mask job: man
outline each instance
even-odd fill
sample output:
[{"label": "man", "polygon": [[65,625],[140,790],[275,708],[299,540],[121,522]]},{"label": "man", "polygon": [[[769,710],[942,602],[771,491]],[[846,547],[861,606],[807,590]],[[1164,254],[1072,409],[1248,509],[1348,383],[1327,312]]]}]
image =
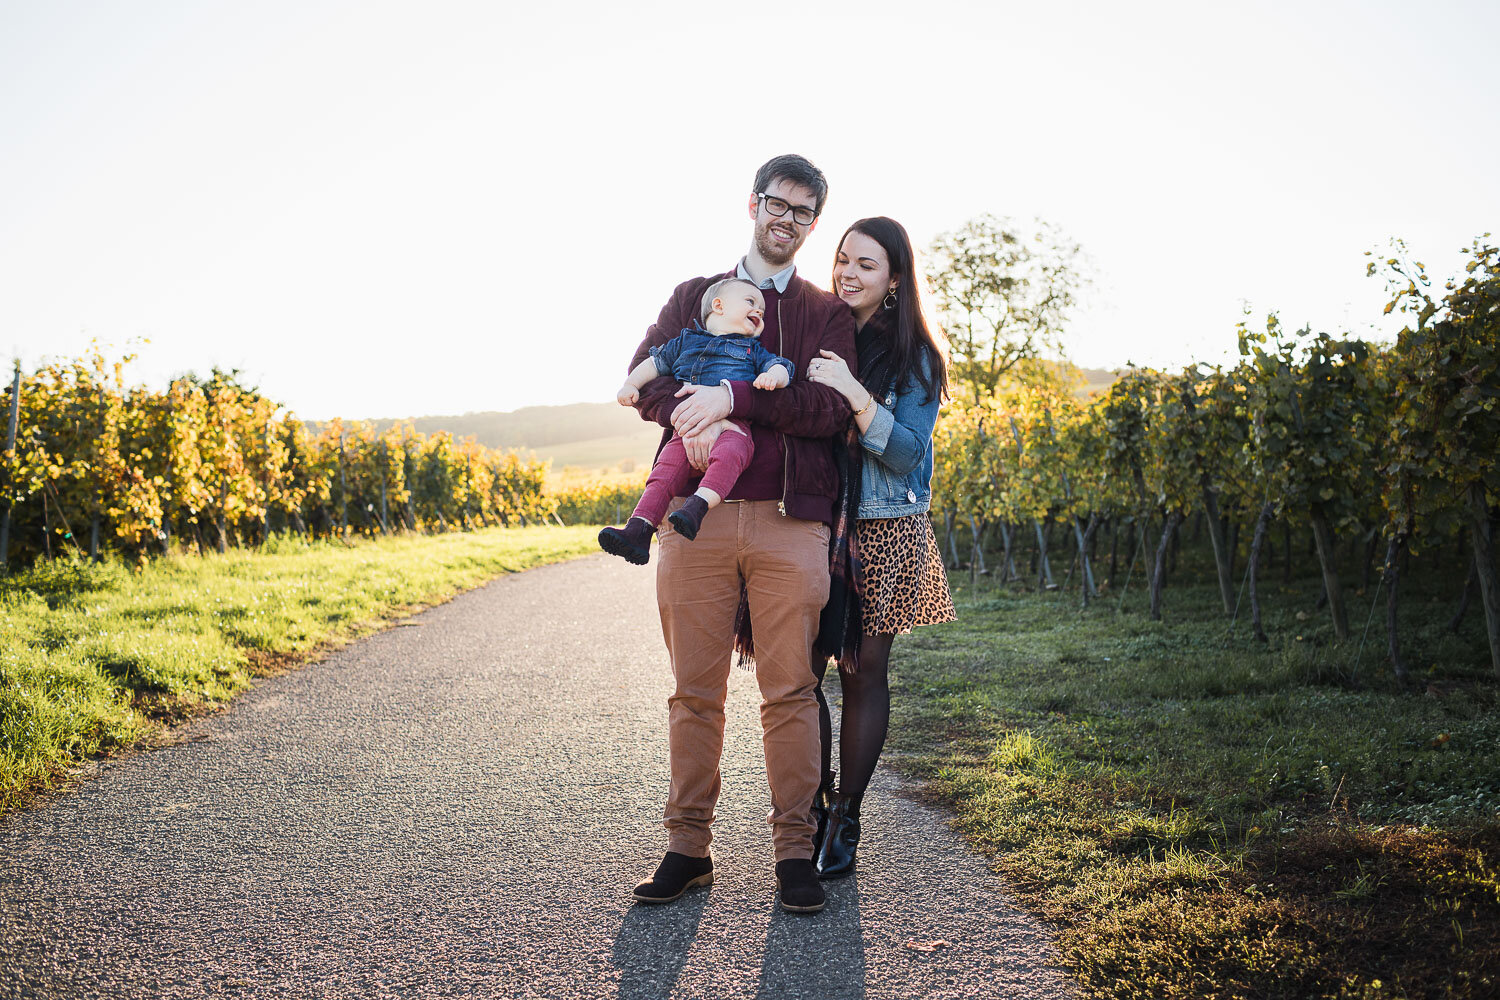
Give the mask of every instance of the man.
[{"label": "man", "polygon": [[631,369],[693,322],[705,288],[724,276],[753,280],[766,300],[761,344],[796,365],[791,385],[775,391],[755,390],[748,381],[682,387],[667,377],[648,383],[636,404],[642,416],[680,434],[689,460],[701,471],[719,434],[735,432],[728,417],[749,421],[755,453],[725,501],[707,512],[693,541],[670,529],[661,534],[657,581],[658,604],[676,685],[669,702],[671,785],[665,811],[669,850],[652,879],[635,888],[635,900],[669,903],[694,886],[712,883],[711,826],[719,793],[725,698],[743,582],[753,629],[776,866],[782,909],[803,914],[823,909],[825,895],[812,866],[812,801],[820,780],[818,717],[810,652],[829,587],[828,542],[838,483],[830,439],[845,428],[850,411],[841,394],[806,379],[807,365],[825,349],[854,362],[854,322],[846,304],[795,275],[795,254],[816,225],[828,193],[824,175],[803,157],[788,154],[768,161],[757,173],[747,207],[754,226],[750,251],[730,273],[687,280],[678,286],[632,358]]}]

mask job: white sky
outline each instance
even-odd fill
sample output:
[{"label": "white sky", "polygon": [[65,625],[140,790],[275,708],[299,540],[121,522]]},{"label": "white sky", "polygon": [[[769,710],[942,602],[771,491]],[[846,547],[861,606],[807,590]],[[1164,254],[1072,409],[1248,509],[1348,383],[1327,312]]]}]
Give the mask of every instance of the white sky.
[{"label": "white sky", "polygon": [[424,415],[612,398],[633,348],[678,280],[730,267],[750,241],[744,205],[756,166],[778,152],[803,152],[828,174],[832,193],[819,227],[798,256],[805,275],[825,284],[836,237],[857,216],[886,213],[902,221],[919,244],[981,212],[1051,219],[1086,247],[1099,279],[1067,342],[1079,364],[1177,364],[1227,357],[1244,300],[1293,324],[1365,331],[1385,300],[1379,282],[1364,278],[1364,252],[1399,234],[1438,275],[1454,272],[1471,237],[1500,228],[1500,138],[1492,83],[1500,8],[1495,2],[1049,3],[850,2],[806,5],[401,3],[353,2],[0,2],[0,356],[17,350],[26,364],[147,336],[133,377],[158,386],[178,371],[236,367],[306,418]]}]

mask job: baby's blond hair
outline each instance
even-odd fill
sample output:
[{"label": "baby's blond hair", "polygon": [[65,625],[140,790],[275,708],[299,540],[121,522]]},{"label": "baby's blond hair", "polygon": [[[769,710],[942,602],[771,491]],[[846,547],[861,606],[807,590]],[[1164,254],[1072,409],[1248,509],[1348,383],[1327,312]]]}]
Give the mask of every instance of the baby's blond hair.
[{"label": "baby's blond hair", "polygon": [[710,285],[705,291],[700,302],[700,323],[706,325],[708,318],[712,311],[713,300],[720,295],[721,290],[727,286],[738,283],[759,291],[758,287],[754,282],[735,276],[718,280]]}]

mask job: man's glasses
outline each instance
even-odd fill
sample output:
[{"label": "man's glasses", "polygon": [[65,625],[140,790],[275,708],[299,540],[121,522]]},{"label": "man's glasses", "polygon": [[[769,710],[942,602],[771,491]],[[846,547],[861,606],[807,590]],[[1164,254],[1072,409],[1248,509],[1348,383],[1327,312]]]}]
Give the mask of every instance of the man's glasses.
[{"label": "man's glasses", "polygon": [[816,210],[803,206],[794,207],[784,200],[761,192],[757,196],[767,212],[774,217],[785,217],[790,210],[793,219],[798,225],[807,226],[811,225],[817,217]]}]

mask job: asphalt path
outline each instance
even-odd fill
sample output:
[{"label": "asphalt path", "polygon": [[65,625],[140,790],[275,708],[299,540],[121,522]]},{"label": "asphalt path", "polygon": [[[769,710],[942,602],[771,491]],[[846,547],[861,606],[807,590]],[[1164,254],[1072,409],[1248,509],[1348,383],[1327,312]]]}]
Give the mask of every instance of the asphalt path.
[{"label": "asphalt path", "polygon": [[737,669],[731,677],[722,797],[715,829],[716,883],[665,907],[633,906],[629,889],[652,871],[666,845],[660,815],[668,783],[665,702],[671,682],[654,603],[654,572],[600,555],[505,577],[293,672],[260,682],[222,711],[182,726],[173,745],[104,761],[89,778],[0,824],[0,998],[184,997],[830,998],[1063,997],[1073,993],[1055,964],[1048,932],[1008,902],[1002,884],[952,835],[942,814],[916,802],[893,775],[881,771],[866,802],[859,875],[828,885],[830,902],[822,914],[796,917],[777,910],[755,679]]}]

